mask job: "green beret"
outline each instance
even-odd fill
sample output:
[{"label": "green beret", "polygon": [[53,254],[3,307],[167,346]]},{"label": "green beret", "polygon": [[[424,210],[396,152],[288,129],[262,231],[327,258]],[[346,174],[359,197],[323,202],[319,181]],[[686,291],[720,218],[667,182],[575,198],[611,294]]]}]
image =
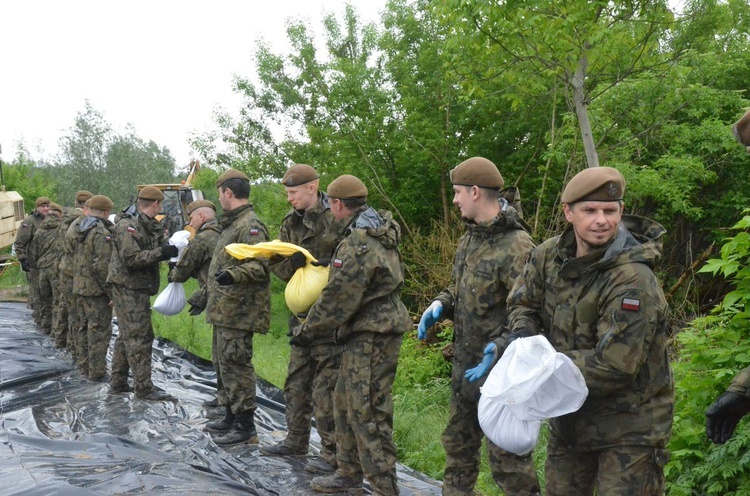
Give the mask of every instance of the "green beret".
[{"label": "green beret", "polygon": [[49,205],[49,210],[54,210],[59,212],[62,213],[62,208],[59,204],[52,202]]},{"label": "green beret", "polygon": [[216,187],[219,188],[227,181],[231,179],[241,179],[245,181],[249,182],[249,177],[240,171],[236,170],[237,169],[230,168],[222,174],[219,177],[216,182]]},{"label": "green beret", "polygon": [[77,203],[84,203],[92,197],[95,196],[90,192],[86,190],[81,190],[76,193],[76,195],[75,199]]},{"label": "green beret", "polygon": [[196,200],[190,203],[187,207],[187,215],[190,215],[194,211],[199,208],[206,207],[210,208],[216,211],[215,205],[211,201],[203,199],[205,200]]},{"label": "green beret", "polygon": [[139,191],[138,198],[140,199],[156,201],[159,200],[163,200],[164,196],[163,192],[159,188],[152,186],[146,186]]},{"label": "green beret", "polygon": [[303,164],[296,164],[289,168],[284,175],[281,182],[285,187],[293,187],[308,183],[319,178],[318,174],[313,167]]},{"label": "green beret", "polygon": [[561,201],[569,204],[581,201],[617,201],[622,200],[625,189],[625,181],[621,173],[616,169],[609,167],[592,167],[584,170],[575,175],[567,184],[562,194]]},{"label": "green beret", "polygon": [[327,193],[329,197],[339,199],[346,199],[366,197],[368,193],[368,190],[362,181],[353,175],[345,174],[335,179],[327,188]]},{"label": "green beret", "polygon": [[475,186],[496,189],[502,189],[504,185],[504,181],[499,171],[494,163],[487,159],[482,157],[473,157],[461,163],[450,171],[450,179],[453,185]]},{"label": "green beret", "polygon": [[89,198],[86,202],[86,206],[90,208],[102,211],[111,211],[114,206],[113,202],[107,197],[103,195],[96,195]]},{"label": "green beret", "polygon": [[52,202],[51,201],[48,197],[40,197],[36,199],[35,203],[35,207],[39,207],[43,205],[48,205]]}]

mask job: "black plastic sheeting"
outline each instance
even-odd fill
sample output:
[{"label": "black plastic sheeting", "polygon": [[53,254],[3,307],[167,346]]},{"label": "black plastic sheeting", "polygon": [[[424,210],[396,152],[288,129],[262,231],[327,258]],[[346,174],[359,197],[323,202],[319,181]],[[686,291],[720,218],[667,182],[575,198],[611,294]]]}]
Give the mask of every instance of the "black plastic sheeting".
[{"label": "black plastic sheeting", "polygon": [[[39,331],[24,303],[0,303],[0,495],[115,495],[138,494],[181,495],[306,495],[315,494],[308,485],[314,476],[304,471],[305,457],[271,457],[259,455],[259,445],[245,444],[227,448],[219,448],[203,430],[207,413],[201,404],[212,397],[215,390],[215,376],[210,365],[171,343],[156,341],[154,347],[153,382],[179,399],[173,402],[148,402],[135,399],[132,393],[111,395],[107,384],[84,379],[72,365],[69,353],[55,348],[52,339]],[[285,423],[280,390],[259,379],[256,419],[260,446],[283,440]],[[405,496],[440,494],[439,483],[400,465],[398,469],[401,494]],[[310,456],[316,456],[319,439],[313,430]]]}]

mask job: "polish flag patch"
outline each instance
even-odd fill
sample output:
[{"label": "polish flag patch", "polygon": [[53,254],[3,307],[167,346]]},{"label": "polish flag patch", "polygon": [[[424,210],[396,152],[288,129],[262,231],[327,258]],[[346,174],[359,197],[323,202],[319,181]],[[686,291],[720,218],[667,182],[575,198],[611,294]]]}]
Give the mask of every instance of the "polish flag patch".
[{"label": "polish flag patch", "polygon": [[131,233],[137,232],[136,231],[136,229],[134,227],[130,226],[128,226],[126,230]]},{"label": "polish flag patch", "polygon": [[333,266],[337,268],[341,268],[343,265],[343,261],[340,259],[334,259],[332,263]]},{"label": "polish flag patch", "polygon": [[108,235],[104,237],[105,241],[111,241],[111,236]]},{"label": "polish flag patch", "polygon": [[250,229],[250,234],[253,235],[257,235],[259,234],[259,230],[257,229]]},{"label": "polish flag patch", "polygon": [[640,300],[636,299],[628,298],[623,298],[621,308],[623,310],[635,312],[639,311],[640,307]]}]

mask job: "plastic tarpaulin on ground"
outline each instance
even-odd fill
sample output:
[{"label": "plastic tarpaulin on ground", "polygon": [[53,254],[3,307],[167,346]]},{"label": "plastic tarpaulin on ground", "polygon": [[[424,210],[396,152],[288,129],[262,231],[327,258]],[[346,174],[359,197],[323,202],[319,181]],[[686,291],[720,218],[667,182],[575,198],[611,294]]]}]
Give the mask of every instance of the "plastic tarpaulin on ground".
[{"label": "plastic tarpaulin on ground", "polygon": [[[54,347],[53,340],[38,330],[25,303],[0,303],[0,495],[97,495],[144,494],[175,495],[314,495],[308,484],[314,476],[302,470],[306,460],[302,457],[270,457],[260,455],[258,445],[244,444],[224,449],[215,445],[203,428],[207,420],[201,403],[212,398],[215,388],[215,376],[210,366],[170,343],[155,342],[153,380],[179,400],[173,402],[147,402],[135,399],[132,393],[111,395],[107,384],[83,379],[71,364],[70,354]],[[285,436],[281,391],[259,379],[256,419],[260,445],[274,444]],[[402,496],[440,494],[439,483],[399,465],[399,479]],[[313,430],[310,456],[315,456],[319,439]]]}]

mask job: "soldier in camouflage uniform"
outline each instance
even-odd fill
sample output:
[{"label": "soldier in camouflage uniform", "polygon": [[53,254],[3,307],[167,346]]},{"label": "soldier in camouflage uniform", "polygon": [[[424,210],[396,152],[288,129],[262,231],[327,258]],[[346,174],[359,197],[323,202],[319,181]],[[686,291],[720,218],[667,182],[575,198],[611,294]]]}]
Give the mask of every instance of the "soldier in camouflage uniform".
[{"label": "soldier in camouflage uniform", "polygon": [[400,240],[400,227],[387,211],[378,212],[367,205],[367,188],[358,178],[344,174],[332,182],[327,189],[333,215],[346,226],[345,237],[337,247],[330,265],[329,281],[316,302],[309,311],[305,323],[295,329],[293,345],[308,345],[317,340],[331,337],[344,346],[341,367],[334,393],[334,413],[336,432],[336,470],[334,474],[314,478],[311,484],[313,490],[326,493],[347,492],[361,495],[363,478],[367,478],[375,495],[399,495],[395,465],[396,449],[393,440],[393,403],[391,394],[403,335],[411,326],[408,311],[399,297],[404,278],[404,267],[398,247]]},{"label": "soldier in camouflage uniform", "polygon": [[648,219],[623,215],[624,178],[615,168],[597,167],[582,171],[569,182],[562,195],[565,216],[570,225],[562,234],[546,241],[533,251],[509,298],[511,335],[492,343],[502,351],[512,339],[538,334],[546,336],[555,349],[571,358],[583,374],[590,394],[579,411],[550,420],[546,468],[546,492],[547,496],[604,494],[609,495],[661,495],[664,488],[663,468],[668,459],[667,443],[671,433],[674,403],[674,383],[667,352],[667,330],[668,308],[659,282],[653,272],[653,266],[661,255],[662,226]]},{"label": "soldier in camouflage uniform", "polygon": [[[286,408],[287,438],[277,444],[261,448],[261,452],[270,455],[307,455],[311,424],[311,418],[314,411],[317,431],[321,439],[320,459],[310,461],[305,467],[307,471],[320,474],[330,473],[335,470],[335,457],[336,443],[333,416],[333,391],[338,377],[342,348],[333,342],[332,330],[324,338],[317,340],[309,346],[292,345],[284,389]],[[319,177],[314,168],[304,164],[296,164],[288,169],[281,181],[287,193],[287,199],[293,208],[282,221],[279,239],[306,248],[320,263],[327,265],[343,235],[341,223],[337,223],[331,213],[327,195],[319,191]],[[301,253],[271,265],[271,270],[281,279],[288,282],[296,270],[308,262]],[[301,323],[297,316],[291,315],[289,325],[290,331]]]},{"label": "soldier in camouflage uniform", "polygon": [[[506,299],[534,244],[529,234],[523,229],[518,212],[499,194],[504,185],[503,178],[494,163],[482,157],[473,157],[459,164],[451,173],[454,195],[453,203],[460,209],[467,230],[459,242],[449,287],[440,293],[423,314],[418,330],[418,339],[425,339],[429,328],[441,317],[451,319],[454,323],[450,418],[442,437],[446,458],[442,495],[472,495],[479,471],[481,446],[484,435],[478,421],[477,411],[482,381],[468,381],[465,377],[467,370],[481,360],[486,343],[506,333],[508,314]],[[496,483],[506,494],[519,495],[539,494],[540,487],[531,456],[517,456],[498,447],[488,439],[486,443],[492,474]]]},{"label": "soldier in camouflage uniform", "polygon": [[706,429],[707,435],[714,443],[722,444],[730,439],[739,421],[750,412],[750,366],[739,372],[726,390],[706,411]]},{"label": "soldier in camouflage uniform", "polygon": [[78,353],[79,359],[78,363],[84,375],[92,380],[101,381],[106,380],[106,356],[112,334],[111,286],[107,283],[108,270],[112,255],[113,238],[112,233],[114,226],[108,219],[114,203],[106,196],[97,195],[90,198],[86,203],[88,214],[78,225],[78,249],[75,254],[74,266],[78,268],[74,276],[73,291],[77,297],[77,309],[80,333]]},{"label": "soldier in camouflage uniform", "polygon": [[178,255],[178,248],[166,242],[163,224],[155,219],[162,209],[163,193],[156,187],[148,186],[140,190],[137,202],[124,211],[115,227],[113,252],[107,280],[112,286],[112,299],[118,320],[119,332],[114,344],[110,389],[114,394],[131,390],[127,383],[129,371],[133,373],[135,395],[141,399],[155,401],[174,399],[168,394],[154,385],[151,378],[152,360],[152,350],[154,335],[151,320],[150,297],[159,291],[159,262]]},{"label": "soldier in camouflage uniform", "polygon": [[57,256],[57,230],[60,224],[62,215],[62,207],[55,203],[50,203],[48,214],[37,229],[32,239],[27,254],[32,263],[32,267],[36,270],[37,298],[35,311],[38,311],[40,327],[45,334],[50,334],[52,329],[52,315],[54,296],[54,290],[56,286],[58,257]]},{"label": "soldier in camouflage uniform", "polygon": [[[216,206],[208,200],[197,200],[190,203],[186,210],[190,218],[190,225],[195,231],[195,235],[183,252],[179,260],[170,271],[168,278],[170,282],[184,282],[192,277],[198,279],[199,287],[187,300],[190,307],[189,311],[190,315],[197,316],[205,310],[207,303],[207,283],[210,278],[209,267],[218,238],[221,231],[221,227],[216,219]],[[215,366],[217,377],[217,397],[213,400],[205,403],[206,406],[213,407],[227,404],[226,396],[217,367]],[[212,343],[212,357],[214,365],[218,363],[217,355],[216,336],[214,332]]]},{"label": "soldier in camouflage uniform", "polygon": [[267,261],[256,259],[238,260],[227,253],[225,247],[232,243],[254,244],[268,240],[268,232],[248,201],[250,189],[249,178],[240,171],[229,169],[220,176],[216,184],[219,191],[219,199],[224,212],[219,221],[222,231],[218,238],[209,269],[209,274],[216,274],[208,282],[207,322],[214,326],[219,372],[228,400],[224,418],[207,424],[206,430],[220,434],[213,440],[219,445],[225,446],[258,440],[254,421],[254,414],[257,408],[256,397],[256,378],[252,362],[254,334],[267,334],[270,322],[270,272]]},{"label": "soldier in camouflage uniform", "polygon": [[[62,221],[58,231],[58,250],[59,256],[57,292],[53,315],[53,335],[57,346],[61,348],[67,346],[71,352],[74,362],[77,360],[76,351],[77,341],[73,341],[74,333],[77,329],[76,297],[73,291],[73,278],[75,271],[73,264],[73,258],[77,243],[77,226],[85,215],[85,202],[94,195],[84,189],[76,193],[75,208],[64,208]],[[72,229],[71,224],[76,224]]]},{"label": "soldier in camouflage uniform", "polygon": [[13,249],[20,264],[24,272],[26,272],[29,286],[28,306],[34,310],[34,319],[38,322],[37,310],[35,309],[38,290],[37,287],[37,275],[33,268],[27,252],[34,235],[37,230],[48,213],[51,202],[49,198],[45,197],[38,197],[35,202],[35,209],[30,214],[26,216],[22,222],[13,245]]}]

